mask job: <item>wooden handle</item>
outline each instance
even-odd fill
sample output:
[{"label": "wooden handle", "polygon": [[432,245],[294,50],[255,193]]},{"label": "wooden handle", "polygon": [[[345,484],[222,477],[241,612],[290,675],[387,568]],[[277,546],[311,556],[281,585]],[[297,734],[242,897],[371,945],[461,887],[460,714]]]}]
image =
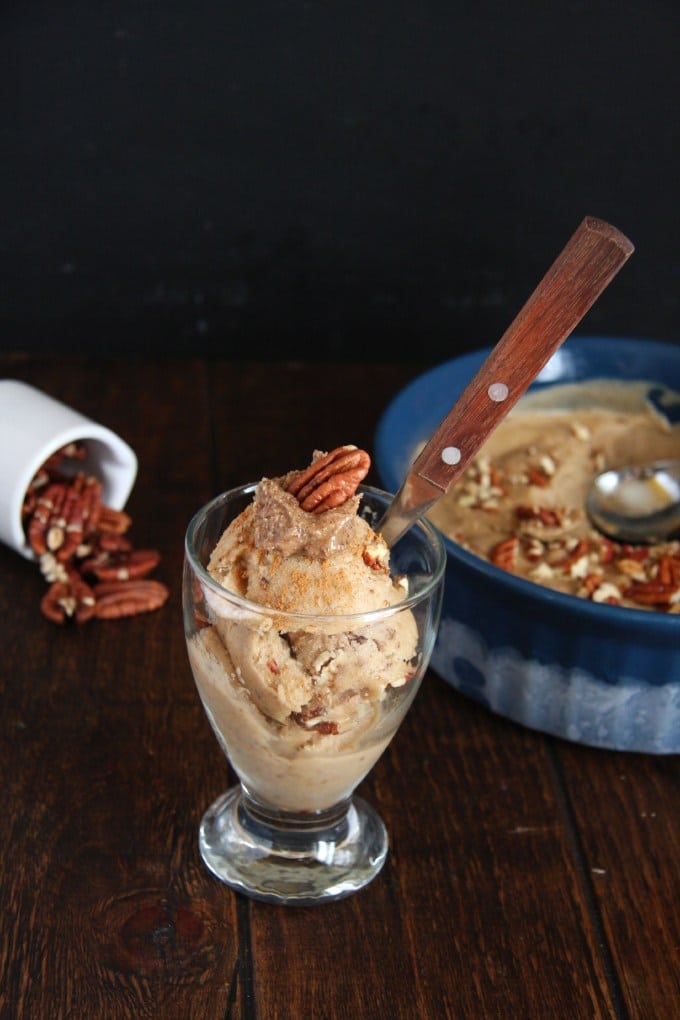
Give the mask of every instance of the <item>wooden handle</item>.
[{"label": "wooden handle", "polygon": [[413,464],[412,471],[444,491],[458,478],[484,441],[517,402],[553,354],[589,310],[634,250],[633,244],[616,228],[596,218],[586,217]]}]

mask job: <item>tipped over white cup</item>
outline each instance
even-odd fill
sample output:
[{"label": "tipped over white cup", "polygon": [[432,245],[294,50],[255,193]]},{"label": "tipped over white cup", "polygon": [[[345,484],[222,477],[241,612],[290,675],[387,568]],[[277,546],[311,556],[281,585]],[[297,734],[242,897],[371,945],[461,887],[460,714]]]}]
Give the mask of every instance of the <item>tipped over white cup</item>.
[{"label": "tipped over white cup", "polygon": [[138,463],[133,449],[115,433],[27,383],[11,379],[1,379],[0,384],[0,540],[28,559],[36,558],[28,543],[22,522],[22,507],[27,490],[34,476],[51,455],[68,443],[81,440],[87,449],[86,458],[78,465],[84,472],[95,476],[102,482],[102,502],[113,509],[122,510],[135,482]]}]

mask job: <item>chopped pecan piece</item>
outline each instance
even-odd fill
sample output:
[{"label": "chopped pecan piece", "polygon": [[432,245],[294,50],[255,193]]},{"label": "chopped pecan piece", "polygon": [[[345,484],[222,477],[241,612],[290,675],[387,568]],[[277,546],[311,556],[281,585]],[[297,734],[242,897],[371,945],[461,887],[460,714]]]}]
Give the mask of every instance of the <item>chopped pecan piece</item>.
[{"label": "chopped pecan piece", "polygon": [[519,547],[519,538],[513,535],[496,543],[490,551],[489,556],[490,562],[496,566],[511,572],[514,570],[517,564],[517,555]]},{"label": "chopped pecan piece", "polygon": [[680,587],[680,556],[675,556],[667,553],[663,553],[659,556],[656,573],[656,578],[659,582],[673,586]]},{"label": "chopped pecan piece", "polygon": [[298,725],[307,730],[313,730],[324,735],[336,735],[339,731],[338,723],[331,720],[320,720],[316,722],[310,721],[317,718],[321,710],[317,709],[291,713],[291,719]]},{"label": "chopped pecan piece", "polygon": [[518,529],[523,535],[548,540],[559,537],[573,529],[578,522],[578,516],[563,508],[543,506],[520,505],[514,510],[518,523]]},{"label": "chopped pecan piece", "polygon": [[589,542],[585,539],[580,539],[569,553],[564,558],[559,564],[563,571],[568,573],[582,560],[589,555]]},{"label": "chopped pecan piece", "polygon": [[524,555],[529,562],[536,563],[543,559],[546,551],[546,545],[539,539],[531,536],[526,543],[524,550]]},{"label": "chopped pecan piece", "polygon": [[388,556],[385,547],[377,543],[364,548],[362,555],[363,562],[371,569],[377,571],[381,571],[385,573],[389,573],[389,567]]},{"label": "chopped pecan piece", "polygon": [[600,563],[605,564],[611,563],[614,559],[616,555],[616,544],[611,540],[607,538],[600,538],[599,559]]},{"label": "chopped pecan piece", "polygon": [[647,578],[646,570],[639,559],[633,559],[629,557],[622,557],[615,560],[615,566],[622,574],[634,581],[645,581]]},{"label": "chopped pecan piece", "polygon": [[649,581],[645,582],[636,582],[624,591],[624,595],[640,605],[655,606],[668,606],[680,600],[680,588],[676,585],[668,584],[658,581]]},{"label": "chopped pecan piece", "polygon": [[589,573],[582,580],[581,588],[579,589],[579,593],[584,597],[591,598],[603,582],[603,575],[598,573]]},{"label": "chopped pecan piece", "polygon": [[550,484],[550,477],[541,469],[528,464],[526,471],[530,484],[543,488],[546,487]]}]

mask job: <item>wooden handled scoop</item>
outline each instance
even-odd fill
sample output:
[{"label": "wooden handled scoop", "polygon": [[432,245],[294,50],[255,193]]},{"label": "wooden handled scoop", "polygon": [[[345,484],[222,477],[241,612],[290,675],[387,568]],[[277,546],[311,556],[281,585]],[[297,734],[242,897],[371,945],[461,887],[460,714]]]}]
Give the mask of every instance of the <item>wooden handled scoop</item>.
[{"label": "wooden handled scoop", "polygon": [[403,484],[378,526],[388,544],[393,545],[409,527],[439,499],[459,477],[486,439],[523,394],[554,353],[592,306],[634,250],[633,244],[616,228],[596,218],[586,217],[476,374],[415,460]]}]

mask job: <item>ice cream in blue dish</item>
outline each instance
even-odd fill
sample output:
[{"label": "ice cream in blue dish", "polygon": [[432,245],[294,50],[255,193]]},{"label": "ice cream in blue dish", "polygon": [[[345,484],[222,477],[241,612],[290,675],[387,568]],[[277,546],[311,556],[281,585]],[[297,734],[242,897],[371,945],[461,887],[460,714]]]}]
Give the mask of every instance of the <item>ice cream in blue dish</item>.
[{"label": "ice cream in blue dish", "polygon": [[[445,538],[447,565],[443,612],[431,666],[446,682],[494,712],[536,730],[590,746],[659,754],[680,753],[680,542],[642,548],[614,542],[597,531],[587,517],[582,496],[589,479],[601,469],[660,455],[680,457],[680,344],[624,337],[573,336],[564,343],[464,474],[430,513]],[[385,489],[397,492],[410,464],[491,351],[487,347],[444,363],[417,377],[393,398],[379,419],[373,457]],[[523,431],[532,414],[542,423],[537,433]],[[637,417],[647,415],[649,432]]]}]

